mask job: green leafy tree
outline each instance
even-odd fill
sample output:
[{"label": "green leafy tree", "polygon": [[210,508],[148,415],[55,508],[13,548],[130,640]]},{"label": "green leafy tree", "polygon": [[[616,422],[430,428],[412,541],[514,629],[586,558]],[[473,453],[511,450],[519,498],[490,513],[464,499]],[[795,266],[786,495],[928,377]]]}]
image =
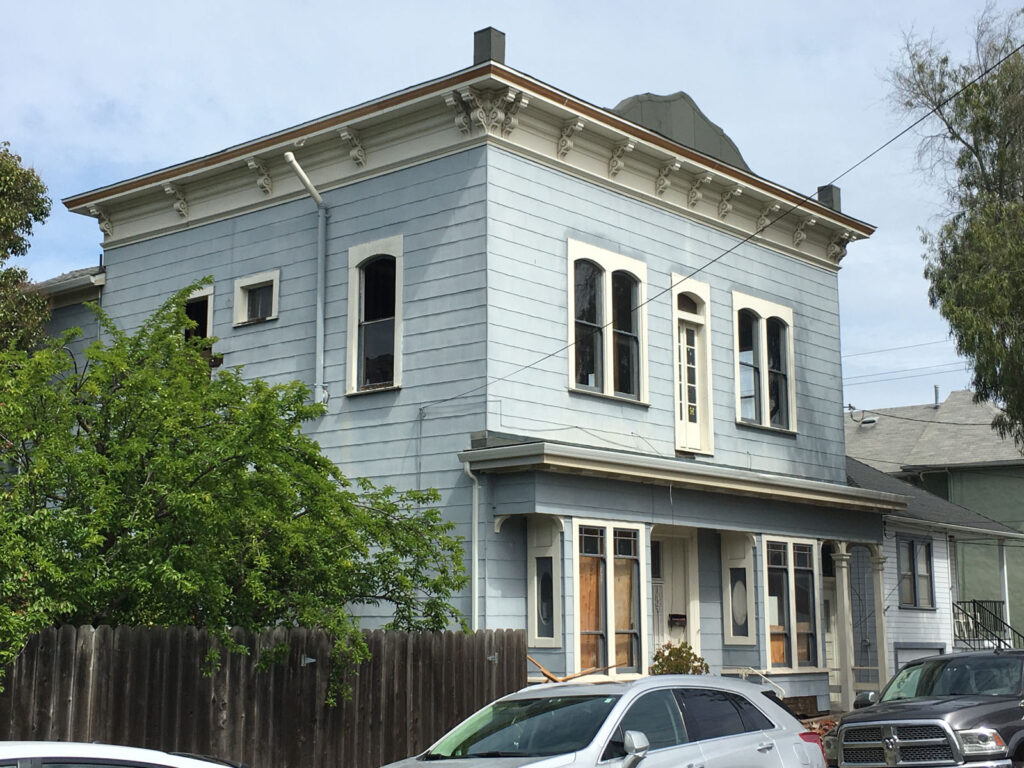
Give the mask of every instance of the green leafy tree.
[{"label": "green leafy tree", "polygon": [[368,653],[353,608],[381,604],[394,611],[393,627],[405,629],[443,629],[459,618],[449,599],[465,582],[461,542],[435,507],[437,492],[376,488],[366,481],[350,484],[301,427],[324,413],[301,382],[277,385],[242,378],[238,369],[212,374],[204,355],[212,340],[186,340],[184,302],[198,284],[179,292],[131,336],[121,331],[96,307],[107,341],[91,345],[80,368],[67,350],[68,334],[34,351],[0,351],[0,465],[8,469],[0,479],[0,665],[12,661],[32,633],[57,623],[155,625],[191,625],[209,630],[230,651],[245,651],[230,639],[231,626],[256,630],[280,624],[323,628],[334,637],[332,698],[347,667]]},{"label": "green leafy tree", "polygon": [[1024,58],[1018,48],[1024,40],[1021,31],[1022,10],[999,16],[990,6],[978,19],[971,58],[956,64],[935,40],[907,37],[900,61],[890,74],[896,108],[913,117],[931,115],[935,118],[923,124],[936,129],[923,137],[918,152],[923,167],[946,191],[948,210],[938,230],[923,236],[927,250],[925,275],[930,282],[929,299],[949,324],[958,352],[971,360],[976,401],[994,400],[1005,409],[992,424],[1003,437],[1012,437],[1024,449],[1024,287]]},{"label": "green leafy tree", "polygon": [[24,256],[29,248],[28,240],[34,224],[43,222],[49,216],[51,203],[45,186],[34,169],[23,167],[21,157],[11,151],[8,142],[0,142],[0,348],[15,346],[26,350],[39,343],[45,334],[45,327],[49,314],[46,300],[27,289],[27,274],[24,269],[4,265],[11,257]]}]

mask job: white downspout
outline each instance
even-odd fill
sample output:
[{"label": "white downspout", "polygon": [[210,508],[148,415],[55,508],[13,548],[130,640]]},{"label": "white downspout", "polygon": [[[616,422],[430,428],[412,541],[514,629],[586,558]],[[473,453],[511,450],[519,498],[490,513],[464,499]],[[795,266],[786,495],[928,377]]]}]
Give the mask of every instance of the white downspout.
[{"label": "white downspout", "polygon": [[314,401],[318,403],[326,403],[328,399],[324,381],[325,333],[324,325],[325,307],[326,253],[326,229],[327,209],[322,197],[295,158],[293,152],[284,152],[284,159],[289,164],[301,183],[317,204],[318,219],[316,285],[315,350],[315,366]]},{"label": "white downspout", "polygon": [[471,472],[468,460],[464,465],[464,472],[473,481],[471,524],[471,616],[471,627],[474,632],[479,629],[478,609],[479,591],[478,567],[479,547],[478,521],[479,517],[479,479]]}]

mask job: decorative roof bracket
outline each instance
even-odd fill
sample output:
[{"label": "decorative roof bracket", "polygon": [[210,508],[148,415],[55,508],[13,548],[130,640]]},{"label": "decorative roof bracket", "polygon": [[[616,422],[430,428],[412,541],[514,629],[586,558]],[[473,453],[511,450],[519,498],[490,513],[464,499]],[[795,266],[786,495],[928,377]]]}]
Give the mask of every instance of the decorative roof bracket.
[{"label": "decorative roof bracket", "polygon": [[805,230],[805,227],[810,227],[816,225],[816,219],[812,217],[802,220],[797,226],[794,232],[793,239],[793,246],[799,248],[806,239],[807,237]]},{"label": "decorative roof bracket", "polygon": [[562,128],[557,144],[557,158],[564,159],[572,149],[574,145],[574,138],[575,134],[583,130],[585,123],[579,117],[574,117],[564,122]]},{"label": "decorative roof bracket", "polygon": [[698,173],[691,182],[691,187],[687,196],[687,204],[691,207],[695,207],[702,198],[703,194],[701,187],[711,183],[713,176],[709,173]]},{"label": "decorative roof bracket", "polygon": [[338,134],[343,141],[351,146],[349,153],[350,159],[360,168],[364,167],[366,163],[366,153],[361,143],[359,135],[354,128],[345,127],[338,130]]},{"label": "decorative roof bracket", "polygon": [[662,165],[655,180],[655,194],[661,197],[667,189],[671,186],[671,182],[668,177],[672,173],[681,169],[681,162],[677,160],[673,159]]},{"label": "decorative roof bracket", "polygon": [[628,152],[632,152],[636,146],[636,142],[632,140],[627,140],[617,144],[613,152],[609,161],[608,173],[610,178],[614,178],[625,167],[624,155]]},{"label": "decorative roof bracket", "polygon": [[776,221],[772,217],[781,210],[781,205],[777,203],[768,203],[761,211],[756,222],[756,232],[761,233]]},{"label": "decorative roof bracket", "polygon": [[834,263],[838,264],[846,255],[847,245],[853,238],[853,233],[847,230],[843,230],[834,234],[830,240],[826,251],[828,256]]},{"label": "decorative roof bracket", "polygon": [[256,185],[259,190],[266,196],[272,195],[272,188],[273,184],[272,179],[262,162],[252,155],[246,159],[247,166],[257,174]]},{"label": "decorative roof bracket", "polygon": [[96,218],[99,227],[104,236],[109,237],[113,237],[113,228],[110,220],[104,211],[97,206],[89,204],[88,209],[89,214]]},{"label": "decorative roof bracket", "polygon": [[173,205],[173,209],[178,213],[181,218],[187,219],[188,215],[188,204],[181,189],[172,183],[165,183],[162,188],[166,194],[175,198]]},{"label": "decorative roof bracket", "polygon": [[741,196],[743,191],[742,187],[737,186],[722,192],[718,208],[718,214],[720,218],[724,220],[732,210],[733,206],[730,201],[732,198]]}]

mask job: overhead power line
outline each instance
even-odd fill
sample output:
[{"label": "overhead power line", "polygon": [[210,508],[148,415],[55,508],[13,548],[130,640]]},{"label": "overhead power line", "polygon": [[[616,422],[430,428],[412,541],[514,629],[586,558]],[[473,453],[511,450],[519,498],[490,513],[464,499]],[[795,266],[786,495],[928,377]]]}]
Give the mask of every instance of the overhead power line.
[{"label": "overhead power line", "polygon": [[[632,308],[634,311],[662,296],[706,269],[751,240],[759,233],[769,228],[812,199],[814,194],[807,194],[772,219],[766,226],[751,233],[689,273],[678,281],[652,295]],[[574,346],[575,342],[570,342],[529,363],[521,366],[502,376],[491,378],[460,393],[423,404],[420,411],[468,396],[492,384],[497,384],[534,367]],[[833,178],[828,184],[834,184],[887,148],[929,118],[933,112],[928,112],[910,124]],[[984,70],[938,105],[936,109],[944,106],[959,96],[970,87],[988,76],[1014,55],[1024,49],[1023,43],[1008,53],[988,68]],[[587,338],[598,331],[607,331],[614,323],[614,318],[597,329],[592,329]]]},{"label": "overhead power line", "polygon": [[868,355],[878,354],[909,349],[948,343],[948,339],[935,341],[876,350],[872,350],[842,355],[843,359]]}]

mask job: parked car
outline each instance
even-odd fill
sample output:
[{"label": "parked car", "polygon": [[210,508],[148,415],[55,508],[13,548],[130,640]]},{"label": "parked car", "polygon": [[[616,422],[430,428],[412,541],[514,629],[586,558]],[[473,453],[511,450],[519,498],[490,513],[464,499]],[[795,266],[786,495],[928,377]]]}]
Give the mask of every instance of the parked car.
[{"label": "parked car", "polygon": [[825,738],[830,765],[866,767],[876,766],[968,766],[972,768],[1024,768],[1024,651],[995,650],[938,655],[917,660],[902,667],[879,694],[861,693],[855,703],[855,711],[842,716],[835,731]]},{"label": "parked car", "polygon": [[0,768],[83,768],[90,765],[99,768],[193,768],[223,768],[231,763],[214,759],[175,754],[148,749],[100,744],[53,741],[0,742]]},{"label": "parked car", "polygon": [[570,764],[581,767],[607,765],[611,768],[684,768],[690,766],[708,768],[825,768],[820,739],[769,697],[766,689],[744,681],[711,676],[663,675],[622,682],[540,684],[503,697],[470,716],[422,754],[393,764],[390,768],[470,768],[477,766],[545,768]]}]

